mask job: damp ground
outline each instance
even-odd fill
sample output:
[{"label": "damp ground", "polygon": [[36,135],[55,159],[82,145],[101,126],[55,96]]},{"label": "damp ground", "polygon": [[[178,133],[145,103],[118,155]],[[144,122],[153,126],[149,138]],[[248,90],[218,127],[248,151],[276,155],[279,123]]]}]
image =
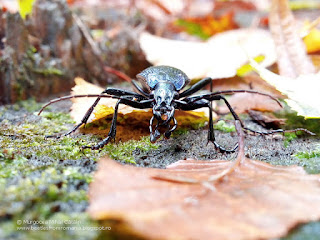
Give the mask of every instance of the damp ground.
[{"label": "damp ground", "polygon": [[[125,164],[132,164],[142,167],[164,168],[171,163],[183,159],[196,159],[200,160],[221,159],[234,160],[237,153],[221,153],[214,148],[212,143],[207,141],[208,130],[206,126],[196,129],[180,129],[168,140],[161,139],[155,144],[151,144],[147,136],[137,141],[117,142],[110,144],[100,151],[81,150],[81,146],[94,144],[107,135],[107,128],[103,135],[94,135],[78,131],[71,136],[59,139],[45,139],[44,135],[54,135],[68,131],[74,124],[68,113],[71,105],[68,101],[60,102],[51,106],[49,110],[40,116],[35,115],[42,105],[32,100],[28,100],[13,105],[0,107],[0,194],[4,197],[0,201],[0,239],[41,239],[46,236],[57,235],[63,239],[97,239],[99,231],[77,232],[76,230],[59,232],[18,230],[20,220],[49,220],[56,224],[53,220],[65,219],[79,221],[84,225],[94,228],[98,226],[97,222],[91,220],[85,212],[88,205],[87,192],[100,158],[109,157]],[[246,157],[278,165],[298,165],[304,167],[307,172],[314,174],[320,172],[320,142],[319,137],[313,137],[303,134],[297,137],[293,135],[282,136],[278,134],[266,136],[247,134],[245,138],[245,145]],[[288,239],[312,239],[320,233],[320,222],[306,224],[295,229]],[[225,148],[232,148],[237,142],[237,136],[235,132],[229,132],[223,129],[215,131],[217,142]],[[262,127],[243,116],[245,125],[256,130],[264,130]],[[231,126],[232,122],[226,121],[227,125]]]}]

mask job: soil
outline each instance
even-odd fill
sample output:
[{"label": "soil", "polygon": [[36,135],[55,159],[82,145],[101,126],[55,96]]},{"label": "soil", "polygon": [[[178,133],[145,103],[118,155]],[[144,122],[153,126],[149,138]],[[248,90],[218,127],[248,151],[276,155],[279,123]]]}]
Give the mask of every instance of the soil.
[{"label": "soil", "polygon": [[[176,134],[171,138],[167,140],[160,140],[156,143],[156,147],[146,151],[139,148],[133,149],[132,154],[137,166],[142,167],[147,167],[164,168],[168,165],[178,160],[190,158],[199,160],[218,159],[235,159],[237,153],[222,153],[215,150],[212,143],[207,143],[207,126],[196,130],[183,131],[183,134]],[[309,173],[320,173],[320,157],[310,159],[294,157],[300,152],[312,152],[319,148],[319,137],[312,137],[304,134],[303,136],[290,141],[285,137],[281,135],[270,135],[266,136],[247,134],[245,138],[245,145],[246,157],[267,162],[276,165],[299,165],[304,167]],[[64,168],[71,167],[81,175],[91,175],[97,168],[97,159],[103,155],[103,153],[93,153],[92,157],[84,154],[77,157],[76,161],[72,157],[68,158],[60,159],[54,155],[44,154],[40,156],[33,153],[39,149],[39,145],[34,147],[24,148],[18,149],[18,154],[26,157],[28,166],[39,167],[53,166],[62,173]],[[42,123],[44,117],[35,115],[32,111],[27,111],[24,107],[14,105],[10,106],[0,106],[0,131],[1,149],[12,148],[19,139],[23,138],[23,134],[12,134],[8,132],[7,126],[20,126],[26,123],[36,125]],[[55,201],[56,210],[52,210],[51,215],[61,212],[68,214],[79,213],[83,213],[88,205],[88,201],[85,199],[82,201]],[[237,142],[237,136],[234,132],[226,133],[215,130],[217,142],[226,148],[232,148]],[[88,191],[88,181],[81,179],[68,181],[67,194],[77,191]],[[70,137],[79,143],[77,147],[80,148],[83,139],[91,143],[98,141],[97,137],[77,131]],[[64,101],[51,106],[50,111],[54,113],[68,113],[72,102]],[[7,212],[0,208],[0,226],[16,219],[15,215]],[[320,223],[314,223],[303,226],[295,233],[297,236],[312,226],[312,231],[317,232],[320,228]],[[12,239],[23,239],[24,235],[10,230],[6,232],[0,231],[0,239],[2,233],[5,236],[19,236]],[[18,175],[14,177],[8,177],[5,187],[15,186],[20,180]],[[249,119],[243,121],[248,128],[263,130],[263,128]],[[43,168],[32,171],[29,175],[20,177],[21,178],[26,177],[32,179],[42,174]],[[60,122],[61,126],[69,129],[74,125],[71,123]],[[25,216],[26,209],[18,214],[18,216]],[[57,139],[55,144],[59,145],[64,139]],[[29,136],[30,141],[37,141],[34,136]],[[5,139],[10,139],[10,144],[5,144]],[[66,239],[71,239],[72,236],[62,236]]]}]

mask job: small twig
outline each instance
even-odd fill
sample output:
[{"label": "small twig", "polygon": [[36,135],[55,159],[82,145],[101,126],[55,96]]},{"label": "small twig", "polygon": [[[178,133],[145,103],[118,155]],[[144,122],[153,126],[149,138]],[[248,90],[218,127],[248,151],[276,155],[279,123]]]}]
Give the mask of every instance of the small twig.
[{"label": "small twig", "polygon": [[79,29],[82,33],[84,37],[87,41],[92,50],[92,53],[95,55],[99,62],[101,66],[101,67],[105,72],[113,74],[122,79],[126,81],[131,82],[131,78],[127,75],[126,74],[115,69],[111,67],[105,65],[101,57],[102,53],[100,49],[92,37],[90,33],[82,21],[76,14],[72,14],[73,18],[74,18],[75,22],[79,28]]},{"label": "small twig", "polygon": [[129,76],[122,72],[108,66],[104,66],[103,69],[107,72],[115,75],[124,80],[128,82],[131,82],[131,78]]},{"label": "small twig", "polygon": [[172,12],[165,6],[160,2],[162,1],[156,0],[150,0],[148,1],[154,5],[154,6],[158,7],[161,11],[167,15],[172,15]]}]

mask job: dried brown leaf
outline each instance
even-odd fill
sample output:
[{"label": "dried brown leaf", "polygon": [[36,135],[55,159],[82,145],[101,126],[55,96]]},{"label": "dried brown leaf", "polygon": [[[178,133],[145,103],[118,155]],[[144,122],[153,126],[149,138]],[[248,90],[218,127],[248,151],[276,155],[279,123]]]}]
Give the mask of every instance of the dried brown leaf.
[{"label": "dried brown leaf", "polygon": [[320,175],[307,175],[302,167],[293,166],[287,167],[270,165],[262,162],[246,159],[237,169],[214,186],[206,184],[191,184],[157,180],[155,176],[166,176],[181,179],[192,179],[206,182],[212,175],[218,175],[223,171],[230,168],[232,161],[212,160],[214,161],[181,160],[171,165],[166,169],[139,168],[132,166],[125,166],[107,158],[100,160],[99,167],[89,191],[90,205],[88,211],[92,218],[99,220],[116,220],[125,226],[126,231],[147,239],[213,239],[246,239],[266,239],[284,236],[291,228],[300,223],[317,220],[320,218]]},{"label": "dried brown leaf", "polygon": [[[246,113],[250,110],[255,110],[265,112],[265,111],[272,112],[276,111],[281,110],[281,108],[277,102],[270,98],[262,95],[247,93],[237,93],[230,97],[228,100],[230,104],[233,108],[238,114],[242,113]],[[220,113],[225,114],[229,112],[228,108],[224,105],[218,108]]]},{"label": "dried brown leaf", "polygon": [[248,113],[252,120],[256,122],[262,126],[269,129],[271,128],[274,129],[279,129],[281,124],[282,125],[285,124],[286,119],[281,119],[277,118],[271,113],[267,115],[268,114],[262,114],[261,112],[253,110],[249,110]]},{"label": "dried brown leaf", "polygon": [[315,69],[309,57],[307,56],[306,51],[304,44],[299,35],[297,30],[295,20],[289,6],[289,0],[272,0],[271,8],[269,16],[269,24],[272,35],[275,42],[276,50],[278,58],[277,59],[280,75],[295,78],[302,74],[308,74],[315,73]]}]

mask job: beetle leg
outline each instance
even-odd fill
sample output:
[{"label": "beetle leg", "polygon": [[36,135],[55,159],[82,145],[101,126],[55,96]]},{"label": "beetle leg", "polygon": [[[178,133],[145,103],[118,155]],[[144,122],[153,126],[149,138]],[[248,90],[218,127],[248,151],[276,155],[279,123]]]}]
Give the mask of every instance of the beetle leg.
[{"label": "beetle leg", "polygon": [[152,118],[150,120],[149,131],[150,129],[150,141],[151,143],[155,143],[156,141],[160,136],[161,135],[159,131],[158,130],[159,124],[158,120],[157,123],[154,130],[153,131],[153,127],[152,129],[154,119],[155,119],[153,115]]},{"label": "beetle leg", "polygon": [[116,133],[116,124],[118,112],[118,108],[120,103],[121,103],[122,99],[119,99],[116,104],[115,107],[114,112],[110,129],[108,134],[107,137],[95,145],[93,146],[83,146],[82,148],[84,149],[89,148],[93,150],[97,150],[101,148],[105,145],[109,143],[112,139],[115,139]]},{"label": "beetle leg", "polygon": [[170,125],[168,125],[168,129],[169,128],[164,134],[164,137],[167,139],[169,139],[171,135],[171,134],[177,127],[177,120],[174,118],[173,117],[174,124],[172,128],[170,130]]},{"label": "beetle leg", "polygon": [[126,96],[131,96],[136,98],[140,100],[142,100],[149,99],[144,96],[140,94],[133,92],[125,90],[114,88],[107,88],[104,92],[111,95],[116,96],[121,96],[119,97]]},{"label": "beetle leg", "polygon": [[[189,110],[193,110],[198,109],[204,107],[208,107],[209,109],[209,123],[208,138],[208,142],[212,142],[214,144],[215,148],[222,152],[233,152],[237,149],[238,145],[237,145],[232,149],[226,149],[219,145],[215,140],[215,138],[213,124],[212,110],[213,110],[209,101],[205,99],[200,99],[197,101],[189,101],[193,99],[191,96],[190,98],[184,99],[184,101],[179,100],[175,101],[179,109],[188,111]],[[213,99],[215,100],[219,100],[220,98],[218,99]],[[216,98],[219,96],[215,96]]]},{"label": "beetle leg", "polygon": [[[235,120],[238,120],[240,123],[243,129],[251,132],[263,135],[266,135],[278,133],[292,132],[303,131],[311,135],[316,135],[312,132],[308,131],[308,130],[303,128],[299,128],[292,130],[285,130],[281,129],[266,131],[259,131],[255,130],[245,127],[243,123],[237,114],[233,109],[230,104],[223,95],[215,95],[211,94],[213,95],[207,95],[192,97],[185,99],[189,101],[188,104],[192,105],[193,104],[199,102],[197,101],[202,101],[205,99],[211,102],[211,101],[218,100],[222,100],[224,101]],[[268,96],[272,97],[270,95],[262,94]],[[258,92],[253,92],[256,93]],[[261,94],[263,93],[258,93]]]},{"label": "beetle leg", "polygon": [[[220,95],[210,95],[212,96],[206,95],[202,95],[204,96],[199,96],[187,98],[187,104],[189,104],[191,105],[196,103],[200,101],[207,100],[210,102],[211,102],[215,100],[223,100],[227,106],[232,115],[235,120],[239,120],[240,124],[241,124],[242,128],[244,128],[244,124],[243,123],[237,114],[233,109],[230,104],[226,99],[224,96]],[[212,107],[211,108],[212,110]]]},{"label": "beetle leg", "polygon": [[[59,139],[60,137],[67,136],[74,132],[84,124],[86,124],[91,114],[98,103],[100,101],[101,97],[97,97],[97,99],[95,101],[87,111],[83,118],[82,118],[81,122],[72,128],[71,130],[64,134],[56,136],[50,135],[51,136],[46,136],[46,138],[55,138]],[[105,90],[100,94],[105,94],[106,92],[106,90]]]},{"label": "beetle leg", "polygon": [[146,97],[150,97],[150,94],[146,92],[139,86],[135,80],[132,80],[131,82],[135,89],[139,92],[144,96]]},{"label": "beetle leg", "polygon": [[180,94],[179,93],[179,98],[185,97],[190,95],[198,91],[204,87],[208,84],[211,83],[211,91],[212,89],[212,79],[210,77],[206,77],[208,78],[205,78],[199,81],[188,89],[184,91]]},{"label": "beetle leg", "polygon": [[139,102],[140,101],[134,101],[130,99],[128,99],[124,97],[124,98],[119,99],[115,106],[114,112],[110,129],[108,134],[107,137],[95,145],[93,146],[87,146],[81,147],[84,149],[89,148],[93,150],[97,150],[108,144],[112,139],[115,139],[116,133],[116,124],[118,112],[119,105],[120,103],[131,106],[131,107],[140,108],[138,109],[150,108],[150,105],[153,100],[153,99],[144,100]]},{"label": "beetle leg", "polygon": [[227,149],[218,144],[215,140],[214,130],[213,125],[212,108],[211,104],[209,102],[208,106],[209,110],[209,124],[208,139],[208,143],[211,142],[214,144],[215,148],[221,152],[227,152],[231,153],[235,151],[238,147],[238,145],[237,143],[233,149]]},{"label": "beetle leg", "polygon": [[[145,98],[145,97],[136,93],[128,91],[115,89],[113,88],[107,88],[107,89],[103,91],[100,95],[104,94],[108,94],[112,95],[110,97],[116,96],[114,97],[116,98],[120,96],[122,100],[125,96],[132,98],[139,98],[137,99],[142,101],[138,102],[128,99],[124,99],[124,101],[130,101],[133,103],[131,104],[137,103],[137,108],[141,108],[141,107],[140,105],[144,103],[148,105],[149,108],[149,104],[150,100]],[[97,105],[103,96],[98,96],[94,103],[91,106],[87,111],[82,119],[80,123],[73,127],[71,130],[64,134],[56,136],[52,135],[48,136],[45,137],[47,138],[54,138],[58,139],[62,137],[67,136],[74,132],[78,129],[84,124],[86,124],[88,120],[94,109]],[[142,107],[142,108],[146,108],[144,107]]]},{"label": "beetle leg", "polygon": [[299,128],[291,130],[275,129],[277,130],[262,131],[254,130],[244,126],[243,122],[242,122],[237,114],[233,109],[230,104],[223,95],[217,95],[216,96],[212,96],[212,98],[208,101],[216,100],[220,100],[220,99],[224,101],[232,115],[233,115],[234,119],[239,121],[243,129],[254,133],[264,135],[268,135],[278,133],[292,132],[303,131],[311,135],[316,135],[312,132],[308,131],[308,130],[303,128]]}]

